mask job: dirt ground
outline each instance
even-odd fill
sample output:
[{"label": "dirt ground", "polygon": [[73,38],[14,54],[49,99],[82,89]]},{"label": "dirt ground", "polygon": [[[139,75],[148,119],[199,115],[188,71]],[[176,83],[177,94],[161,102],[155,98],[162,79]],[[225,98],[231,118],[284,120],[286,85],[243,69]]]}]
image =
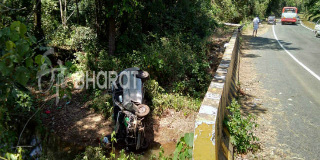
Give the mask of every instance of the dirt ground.
[{"label": "dirt ground", "polygon": [[[253,64],[251,56],[255,56],[250,49],[250,40],[252,36],[252,27],[249,27],[243,31],[243,35],[241,50],[240,77],[241,91],[242,95],[241,98],[241,102],[243,114],[253,114],[256,116],[259,127],[256,129],[255,134],[260,140],[259,142],[260,148],[257,152],[253,153],[251,152],[246,155],[238,155],[235,159],[284,159],[288,158],[287,152],[275,147],[277,133],[274,127],[271,123],[273,118],[273,113],[267,109],[264,105],[267,102],[277,101],[278,100],[267,96],[268,90],[264,89],[263,85],[260,81],[258,74]],[[271,25],[263,24],[258,31],[258,36],[263,34],[267,32],[271,27]]]},{"label": "dirt ground", "polygon": [[[260,150],[256,153],[249,153],[246,155],[238,155],[237,159],[254,159],[256,155],[263,159],[267,159],[264,154],[267,152],[265,147],[265,143],[266,143],[274,138],[272,135],[275,135],[271,125],[267,122],[271,122],[272,116],[263,106],[263,103],[266,99],[265,94],[267,91],[263,89],[263,87],[259,80],[255,69],[251,61],[250,54],[251,56],[249,42],[251,38],[252,34],[252,27],[250,26],[241,33],[245,35],[242,42],[241,51],[240,70],[240,74],[241,94],[242,92],[241,100],[242,112],[247,115],[248,113],[253,114],[257,117],[257,123],[259,124],[259,128],[255,132],[256,136],[260,138]],[[267,25],[261,25],[258,31],[258,36],[266,32],[271,27]]]},{"label": "dirt ground", "polygon": [[[44,117],[43,120],[44,125],[53,133],[59,137],[65,142],[81,148],[83,149],[87,146],[99,146],[100,140],[103,137],[112,133],[114,127],[111,118],[106,119],[103,115],[94,112],[94,110],[89,108],[88,102],[82,102],[78,100],[82,98],[81,93],[77,91],[73,93],[72,99],[68,102],[62,99],[56,107],[55,104],[49,104],[43,108]],[[145,119],[146,131],[146,136],[149,142],[148,155],[157,154],[161,145],[164,150],[166,155],[172,154],[175,148],[176,143],[179,141],[180,137],[187,133],[193,132],[194,128],[194,122],[196,113],[191,113],[186,117],[183,112],[177,112],[173,110],[167,110],[160,116],[150,116]],[[72,150],[72,147],[66,147],[66,150]]]},{"label": "dirt ground", "polygon": [[46,115],[43,120],[45,125],[50,131],[59,136],[62,140],[73,144],[77,144],[83,146],[91,145],[94,146],[98,146],[99,142],[99,139],[112,132],[112,127],[111,121],[105,118],[100,114],[96,113],[88,107],[88,102],[82,102],[78,99],[82,98],[81,94],[83,93],[76,91],[73,94],[72,99],[68,102],[65,100],[60,100],[58,106],[54,103],[49,104],[44,107],[43,111]]}]

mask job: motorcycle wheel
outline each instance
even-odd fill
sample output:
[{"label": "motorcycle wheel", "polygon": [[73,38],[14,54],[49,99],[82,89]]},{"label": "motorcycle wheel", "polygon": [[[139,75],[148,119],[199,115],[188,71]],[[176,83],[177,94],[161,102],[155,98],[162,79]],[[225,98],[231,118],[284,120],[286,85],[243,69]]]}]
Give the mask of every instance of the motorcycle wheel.
[{"label": "motorcycle wheel", "polygon": [[149,77],[149,73],[147,71],[143,71],[141,70],[137,72],[139,73],[135,76],[138,78],[143,79],[147,79]]},{"label": "motorcycle wheel", "polygon": [[139,117],[143,117],[149,114],[150,110],[150,109],[147,105],[143,104],[141,104],[137,106],[138,110],[138,112],[136,112],[136,115]]}]

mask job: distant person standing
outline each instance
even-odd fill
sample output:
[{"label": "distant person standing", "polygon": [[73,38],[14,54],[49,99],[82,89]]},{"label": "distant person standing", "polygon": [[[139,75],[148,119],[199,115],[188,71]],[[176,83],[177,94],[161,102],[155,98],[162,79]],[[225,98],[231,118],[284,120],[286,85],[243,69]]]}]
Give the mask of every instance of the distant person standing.
[{"label": "distant person standing", "polygon": [[259,27],[259,23],[260,21],[257,15],[253,20],[253,38],[255,36],[256,38],[257,34],[257,31]]}]

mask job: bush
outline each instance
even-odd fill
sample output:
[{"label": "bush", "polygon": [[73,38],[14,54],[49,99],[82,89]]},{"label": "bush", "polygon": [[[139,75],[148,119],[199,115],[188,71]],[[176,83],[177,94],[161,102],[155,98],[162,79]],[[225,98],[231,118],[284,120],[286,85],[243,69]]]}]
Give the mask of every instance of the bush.
[{"label": "bush", "polygon": [[19,21],[15,21],[8,27],[4,27],[0,29],[0,79],[0,154],[13,151],[10,148],[16,143],[18,134],[21,130],[19,127],[26,122],[30,115],[34,112],[33,101],[32,97],[26,86],[34,81],[35,73],[37,69],[36,64],[41,65],[43,61],[42,57],[34,58],[34,52],[30,47],[35,43],[35,38],[27,34],[27,26]]},{"label": "bush", "polygon": [[120,57],[120,58],[115,57],[117,56],[112,56],[108,55],[107,51],[103,50],[102,49],[99,53],[98,58],[96,62],[96,64],[97,70],[110,71],[119,71],[125,68],[120,66],[124,65],[124,58]]},{"label": "bush", "polygon": [[86,49],[90,47],[90,45],[95,45],[96,37],[97,39],[96,35],[92,29],[88,27],[84,27],[78,26],[80,27],[72,26],[71,29],[72,31],[70,39],[71,43],[71,47],[72,49],[84,51]]},{"label": "bush", "polygon": [[199,108],[201,104],[201,100],[199,99],[193,98],[189,96],[184,96],[180,94],[176,93],[165,93],[164,89],[160,86],[159,85],[157,81],[153,80],[150,80],[146,82],[145,87],[145,91],[146,91],[145,95],[146,99],[150,100],[152,103],[151,109],[153,110],[153,113],[157,115],[161,115],[166,109],[176,109],[174,110],[179,111],[183,110],[185,114],[187,114],[192,111],[197,111]]},{"label": "bush", "polygon": [[[160,41],[147,46],[141,55],[143,61],[141,66],[150,72],[151,78],[152,78],[159,82],[160,86],[166,86],[166,89],[171,92],[177,92],[185,94],[196,95],[196,91],[202,92],[207,88],[211,78],[208,73],[209,67],[209,63],[205,54],[204,48],[201,52],[197,53],[193,51],[191,46],[181,41],[179,35],[174,37],[166,38],[164,37],[160,38]],[[174,90],[178,87],[178,90]]]},{"label": "bush", "polygon": [[101,90],[96,90],[95,92],[95,96],[91,103],[90,107],[93,108],[96,112],[101,113],[107,118],[111,116],[113,111],[113,104],[111,95],[105,94],[106,95],[101,95]]},{"label": "bush", "polygon": [[58,27],[54,33],[55,34],[48,34],[50,35],[50,39],[48,44],[51,46],[57,46],[61,47],[65,46],[69,46],[71,45],[70,42],[70,30],[68,29],[63,29],[63,27],[59,26],[61,27]]},{"label": "bush", "polygon": [[310,22],[311,21],[316,23],[319,19],[320,21],[320,14],[319,14],[317,15],[316,15],[310,18]]},{"label": "bush", "polygon": [[79,155],[78,154],[76,158],[74,159],[77,160],[106,160],[109,158],[106,158],[105,153],[103,149],[104,148],[99,147],[95,147],[89,146],[88,148],[87,146],[85,152]]},{"label": "bush", "polygon": [[172,94],[164,93],[166,94],[161,94],[154,98],[153,99],[152,101],[154,113],[159,115],[163,113],[166,109],[175,109],[175,111],[182,111],[186,114],[187,114],[192,111],[196,111],[200,108],[201,102],[200,100],[196,99],[194,99],[188,96],[184,96],[179,94]]},{"label": "bush", "polygon": [[50,39],[49,45],[57,47],[61,47],[66,49],[70,49],[78,51],[86,51],[97,52],[97,39],[96,35],[92,29],[88,27],[76,26],[72,26],[68,28],[64,29],[63,27],[59,26],[53,33],[55,34],[48,34]]},{"label": "bush", "polygon": [[258,149],[258,147],[256,143],[255,142],[260,140],[254,135],[253,130],[258,126],[256,122],[254,122],[254,117],[250,114],[245,118],[241,115],[240,106],[240,105],[236,100],[232,100],[232,101],[231,105],[226,108],[229,109],[230,113],[226,119],[225,119],[224,123],[228,129],[230,133],[231,137],[230,136],[230,141],[234,146],[236,149],[238,153],[245,153],[249,150],[253,150],[254,151]]}]

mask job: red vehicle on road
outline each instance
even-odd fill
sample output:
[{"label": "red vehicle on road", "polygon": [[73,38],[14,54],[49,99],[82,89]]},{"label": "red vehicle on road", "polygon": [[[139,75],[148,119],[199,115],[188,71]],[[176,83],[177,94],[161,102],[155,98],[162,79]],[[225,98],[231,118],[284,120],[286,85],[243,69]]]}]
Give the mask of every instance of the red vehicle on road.
[{"label": "red vehicle on road", "polygon": [[281,23],[283,24],[287,22],[295,24],[297,20],[297,16],[298,10],[296,7],[284,7],[282,10]]}]

